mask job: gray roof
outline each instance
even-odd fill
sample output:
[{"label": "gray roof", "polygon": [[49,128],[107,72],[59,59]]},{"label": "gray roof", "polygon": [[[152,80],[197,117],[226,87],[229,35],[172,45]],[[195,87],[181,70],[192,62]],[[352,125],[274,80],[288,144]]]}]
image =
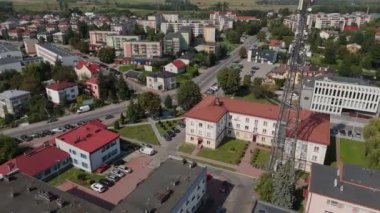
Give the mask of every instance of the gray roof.
[{"label": "gray roof", "polygon": [[[34,178],[21,173],[17,173],[12,176],[11,181],[4,180],[0,180],[0,207],[3,212],[16,212],[20,213],[39,212],[65,212],[87,213],[87,212],[96,213],[108,212],[108,211],[71,194],[59,190],[51,186],[46,183]],[[63,206],[59,207],[57,200],[59,199],[65,202]],[[51,200],[49,201],[49,197],[47,193],[40,193],[43,192],[49,192]],[[13,191],[14,197],[10,196]],[[27,191],[29,187],[31,190]]]},{"label": "gray roof", "polygon": [[8,43],[0,43],[0,53],[2,53],[12,51],[20,51],[18,47],[12,44]]},{"label": "gray roof", "polygon": [[337,76],[327,76],[329,77],[323,76],[318,76],[316,77],[304,78],[303,83],[304,86],[313,88],[314,86],[315,81],[320,81],[318,80],[333,82],[337,82],[359,85],[368,86],[372,86],[369,81],[365,81],[364,79],[358,78],[353,78]]},{"label": "gray roof", "polygon": [[277,54],[279,54],[275,51],[270,49],[264,49],[256,48],[256,47],[251,49],[252,53],[252,57],[258,56],[259,58],[263,58],[273,63],[275,63],[277,59]]},{"label": "gray roof", "polygon": [[[150,174],[150,176],[146,179],[130,194],[112,210],[115,212],[122,212],[126,209],[134,213],[143,213],[147,209],[155,209],[155,213],[161,212],[166,213],[170,212],[176,206],[178,202],[201,174],[206,175],[206,168],[198,166],[191,168],[187,164],[183,165],[181,161],[169,158]],[[170,196],[162,205],[157,196],[167,191],[168,186],[173,190]],[[174,187],[173,182],[177,180],[180,182]]]},{"label": "gray roof", "polygon": [[[347,202],[352,203],[374,209],[380,210],[380,170],[372,170],[353,165],[344,165],[343,170],[343,174],[339,174],[342,176],[342,181],[337,175],[338,173],[336,168],[317,164],[313,164],[311,169],[310,192],[329,197],[333,199],[341,200]],[[334,186],[335,179],[337,179],[337,187]]]},{"label": "gray roof", "polygon": [[0,65],[2,65],[15,63],[19,62],[17,63],[22,63],[20,62],[20,58],[14,57],[6,57],[4,58],[0,58]]},{"label": "gray roof", "polygon": [[274,205],[263,201],[257,201],[257,202],[252,211],[252,213],[295,213],[295,211],[294,211],[280,207]]},{"label": "gray roof", "polygon": [[156,78],[158,77],[159,78],[171,78],[176,76],[175,74],[167,71],[161,71],[159,72],[152,72],[148,73],[148,76]]},{"label": "gray roof", "polygon": [[46,43],[42,44],[37,44],[44,48],[58,55],[63,56],[72,56],[74,55],[69,52],[63,49],[58,47],[55,45],[49,43]]},{"label": "gray roof", "polygon": [[145,75],[141,72],[132,70],[127,71],[124,75],[126,79],[127,78],[137,79],[142,76]]},{"label": "gray roof", "polygon": [[0,94],[0,98],[3,99],[10,99],[15,98],[26,95],[29,95],[30,93],[29,91],[21,90],[7,90],[1,93]]},{"label": "gray roof", "polygon": [[167,40],[175,38],[180,38],[181,36],[182,35],[178,32],[170,32],[166,34],[164,39]]}]

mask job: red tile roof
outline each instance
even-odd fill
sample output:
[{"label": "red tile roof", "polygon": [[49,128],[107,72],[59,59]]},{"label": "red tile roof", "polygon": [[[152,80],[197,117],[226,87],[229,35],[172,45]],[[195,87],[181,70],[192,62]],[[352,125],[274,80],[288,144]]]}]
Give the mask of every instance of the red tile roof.
[{"label": "red tile roof", "polygon": [[345,31],[355,31],[359,29],[358,26],[348,25],[347,24],[344,28]]},{"label": "red tile roof", "polygon": [[55,165],[58,161],[62,161],[68,158],[69,154],[53,146],[49,145],[44,145],[34,149],[8,161],[0,166],[0,174],[6,174],[16,169],[26,174],[31,176],[35,176],[41,172]]},{"label": "red tile roof", "polygon": [[97,84],[97,77],[93,77],[89,79],[85,82],[88,83],[93,84]]},{"label": "red tile roof", "polygon": [[256,20],[258,19],[254,16],[238,16],[235,18],[239,21]]},{"label": "red tile roof", "polygon": [[[212,96],[208,96],[186,113],[185,117],[208,121],[211,122],[217,122],[228,112],[264,118],[273,120],[277,120],[279,109],[279,105],[263,104],[227,98],[219,98],[220,105],[216,104],[216,98]],[[300,121],[299,123],[300,127],[298,139],[327,145],[330,143],[330,132],[329,115],[325,114],[302,110],[300,114]]]},{"label": "red tile roof", "polygon": [[175,60],[171,63],[179,69],[184,68],[186,67],[186,65],[183,61],[179,60]]},{"label": "red tile roof", "polygon": [[100,125],[99,122],[90,122],[77,128],[67,132],[57,137],[57,139],[61,140],[78,148],[87,152],[92,153],[96,151],[119,137],[119,135],[113,132],[106,129],[104,125]]},{"label": "red tile roof", "polygon": [[268,41],[268,45],[271,46],[281,46],[283,42],[280,40],[275,39],[271,39]]},{"label": "red tile roof", "polygon": [[55,83],[47,85],[46,88],[57,91],[72,87],[76,86],[76,84],[71,82],[57,82],[59,83]]},{"label": "red tile roof", "polygon": [[92,74],[95,74],[99,72],[100,70],[100,65],[98,64],[89,62],[89,61],[82,60],[78,62],[75,66],[76,69],[82,69],[84,65]]}]

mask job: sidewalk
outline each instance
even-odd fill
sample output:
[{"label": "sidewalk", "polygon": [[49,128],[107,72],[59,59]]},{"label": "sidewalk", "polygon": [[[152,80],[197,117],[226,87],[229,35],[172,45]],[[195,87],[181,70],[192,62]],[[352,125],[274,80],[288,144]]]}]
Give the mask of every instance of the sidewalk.
[{"label": "sidewalk", "polygon": [[237,167],[238,166],[229,164],[214,160],[197,156],[193,156],[193,155],[180,152],[178,152],[178,155],[180,155],[186,158],[188,158],[201,161],[201,163],[206,162],[204,163],[208,163],[213,166],[213,165],[223,167],[229,170],[237,171]]},{"label": "sidewalk", "polygon": [[[251,165],[251,160],[253,151],[256,149],[256,143],[250,142],[248,147],[242,159],[241,158],[241,163],[239,164],[237,168],[237,172],[253,177],[259,177],[263,172],[262,170],[255,168]],[[251,152],[252,150],[252,154]]]},{"label": "sidewalk", "polygon": [[343,167],[343,163],[340,158],[340,139],[341,138],[337,137],[335,139],[336,145],[335,143],[336,147],[336,158],[337,168],[341,168]]}]

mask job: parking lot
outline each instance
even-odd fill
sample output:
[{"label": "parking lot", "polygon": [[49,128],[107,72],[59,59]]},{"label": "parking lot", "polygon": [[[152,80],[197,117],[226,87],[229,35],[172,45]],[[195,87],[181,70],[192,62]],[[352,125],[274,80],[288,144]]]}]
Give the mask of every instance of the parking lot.
[{"label": "parking lot", "polygon": [[244,75],[249,75],[251,71],[253,66],[260,68],[256,70],[255,71],[252,77],[255,78],[265,78],[266,76],[276,65],[267,64],[263,64],[251,62],[249,62],[245,59],[240,62],[241,65],[242,63],[243,67],[241,74],[242,79]]},{"label": "parking lot", "polygon": [[353,139],[353,140],[364,141],[363,134],[363,128],[345,126],[341,125],[332,125],[330,135],[342,138]]}]

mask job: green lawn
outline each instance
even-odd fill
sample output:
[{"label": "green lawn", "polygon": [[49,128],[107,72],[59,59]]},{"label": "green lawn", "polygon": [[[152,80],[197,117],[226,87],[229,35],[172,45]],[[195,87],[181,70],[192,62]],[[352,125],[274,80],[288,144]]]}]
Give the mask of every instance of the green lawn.
[{"label": "green lawn", "polygon": [[365,155],[365,145],[363,142],[347,139],[342,139],[341,137],[340,142],[340,156],[341,160],[345,163],[353,164],[366,167],[368,166],[368,160],[366,156]]},{"label": "green lawn", "polygon": [[226,39],[224,39],[222,43],[221,41],[220,43],[225,45],[227,48],[227,52],[229,53],[231,52],[239,46],[241,44],[234,44],[230,42]]},{"label": "green lawn", "polygon": [[90,186],[92,182],[94,182],[98,181],[103,178],[103,176],[82,171],[76,168],[70,168],[49,181],[48,183],[53,186],[57,186],[64,182],[64,181],[69,180],[83,186],[89,187]]},{"label": "green lawn", "polygon": [[119,67],[119,71],[124,72],[126,72],[130,70],[136,70],[136,65],[123,65]]},{"label": "green lawn", "polygon": [[152,126],[151,128],[150,124],[142,124],[144,125],[131,126],[120,129],[118,132],[122,137],[129,138],[141,141],[141,142],[148,143],[155,145],[159,145],[159,142],[153,131]]},{"label": "green lawn", "polygon": [[167,121],[161,121],[162,125],[161,126],[159,122],[158,122],[155,124],[161,136],[163,136],[171,127],[175,127],[177,124],[179,120],[169,120]]},{"label": "green lawn", "polygon": [[251,162],[252,166],[262,167],[266,167],[267,166],[270,159],[270,151],[259,149],[255,149],[254,154],[253,152]]},{"label": "green lawn", "polygon": [[247,89],[244,89],[242,88],[233,96],[234,98],[242,100],[255,102],[260,103],[272,104],[272,102],[265,98],[259,98],[261,99],[256,98],[255,94],[251,92]]},{"label": "green lawn", "polygon": [[216,150],[204,148],[203,149],[199,151],[198,156],[207,158],[231,164],[239,164],[240,162],[241,157],[242,157],[247,146],[247,142],[235,139],[227,138],[222,143]]},{"label": "green lawn", "polygon": [[179,152],[188,153],[186,154],[191,154],[193,151],[195,147],[194,145],[186,143],[182,144],[178,149]]}]

